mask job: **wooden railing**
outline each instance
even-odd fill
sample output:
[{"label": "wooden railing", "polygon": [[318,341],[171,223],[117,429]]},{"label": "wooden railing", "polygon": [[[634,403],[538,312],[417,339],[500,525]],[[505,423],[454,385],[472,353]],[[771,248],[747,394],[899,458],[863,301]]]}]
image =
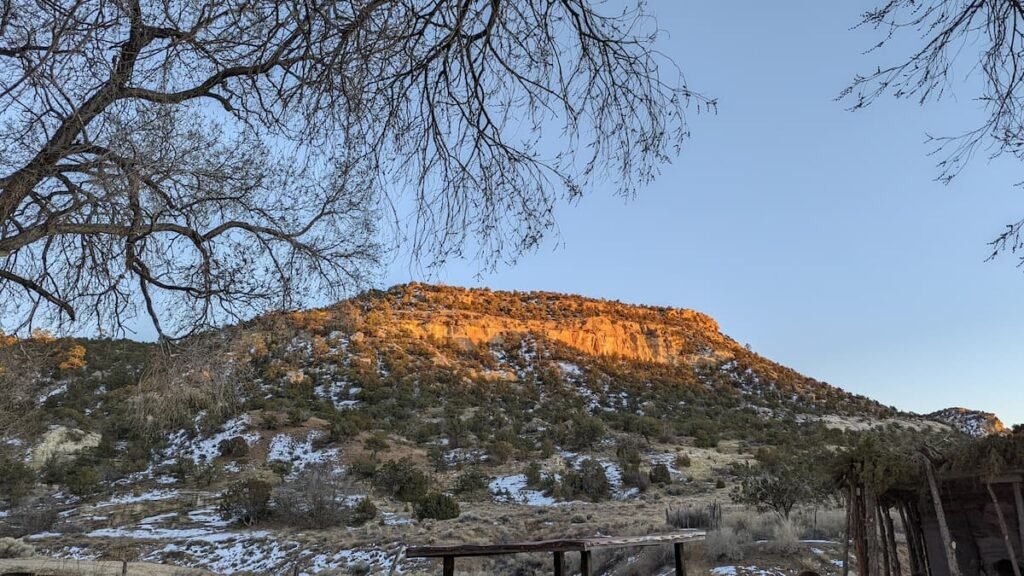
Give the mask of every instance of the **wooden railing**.
[{"label": "wooden railing", "polygon": [[553,567],[555,576],[562,576],[566,575],[565,560],[565,553],[580,553],[581,576],[592,576],[592,564],[591,551],[599,549],[609,549],[625,547],[640,547],[672,544],[674,551],[675,572],[677,576],[686,576],[685,551],[685,543],[705,540],[706,532],[698,530],[687,530],[669,534],[632,537],[602,537],[488,544],[465,544],[409,547],[406,551],[406,558],[442,558],[444,576],[453,576],[455,572],[455,559],[461,557],[475,557],[505,555],[525,553],[551,553],[553,557]]}]

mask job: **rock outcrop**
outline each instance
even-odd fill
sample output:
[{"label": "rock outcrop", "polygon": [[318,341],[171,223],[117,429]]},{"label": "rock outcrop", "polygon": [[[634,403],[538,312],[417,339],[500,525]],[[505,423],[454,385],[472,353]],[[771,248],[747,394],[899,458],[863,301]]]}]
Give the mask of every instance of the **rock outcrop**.
[{"label": "rock outcrop", "polygon": [[986,412],[959,407],[953,407],[927,414],[927,418],[944,423],[970,436],[977,438],[1005,433],[1006,429],[1004,425],[995,414]]}]

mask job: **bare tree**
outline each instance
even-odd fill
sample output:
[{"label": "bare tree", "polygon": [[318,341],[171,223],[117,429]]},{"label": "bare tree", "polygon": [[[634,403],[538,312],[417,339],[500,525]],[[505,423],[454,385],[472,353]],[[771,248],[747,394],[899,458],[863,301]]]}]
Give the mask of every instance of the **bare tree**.
[{"label": "bare tree", "polygon": [[[957,175],[968,161],[980,152],[995,158],[1006,153],[1024,161],[1024,4],[1019,0],[888,0],[884,5],[863,15],[862,26],[869,26],[883,32],[883,37],[872,50],[880,50],[894,39],[910,33],[920,37],[919,49],[893,65],[880,67],[873,73],[856,77],[840,96],[852,100],[852,109],[863,108],[884,95],[914,100],[923,105],[952,94],[955,81],[967,81],[962,85],[980,87],[975,99],[984,105],[986,116],[982,123],[958,135],[932,138],[941,159],[939,180],[947,183]],[[991,242],[991,259],[1008,250],[1014,253],[1024,248],[1024,218],[1007,225],[1006,230]],[[1018,265],[1024,265],[1023,255]]]},{"label": "bare tree", "polygon": [[8,328],[23,329],[39,322],[87,323],[102,331],[123,331],[126,320],[142,310],[161,333],[181,335],[268,308],[291,308],[314,296],[335,296],[362,283],[384,250],[405,241],[419,261],[434,265],[469,249],[484,264],[508,261],[535,245],[553,225],[552,210],[559,198],[577,198],[594,178],[612,178],[626,196],[651,179],[686,137],[683,108],[694,97],[670,61],[666,67],[653,46],[657,28],[639,0],[627,11],[606,15],[585,0],[0,0],[0,311]]}]

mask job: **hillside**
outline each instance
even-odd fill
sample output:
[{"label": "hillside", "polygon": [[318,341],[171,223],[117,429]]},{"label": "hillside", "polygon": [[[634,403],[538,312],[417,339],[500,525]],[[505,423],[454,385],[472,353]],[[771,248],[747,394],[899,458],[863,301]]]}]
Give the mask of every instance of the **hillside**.
[{"label": "hillside", "polygon": [[1008,430],[999,418],[993,413],[959,407],[953,407],[927,414],[926,417],[945,424],[969,436],[976,438],[1006,433]]},{"label": "hillside", "polygon": [[[663,510],[726,500],[746,466],[772,449],[851,446],[865,433],[885,434],[894,441],[916,441],[935,431],[948,435],[949,426],[887,407],[800,374],[759,355],[725,335],[713,319],[696,311],[632,305],[543,292],[508,293],[413,284],[365,294],[321,310],[273,314],[179,344],[168,354],[152,345],[127,341],[54,339],[43,334],[0,341],[0,536],[22,537],[50,556],[173,563],[223,573],[317,573],[332,569],[382,571],[403,543],[569,535],[645,533],[667,529]],[[823,556],[814,563],[823,573],[837,569]],[[443,521],[456,505],[458,520]],[[406,574],[423,567],[406,561]]]}]

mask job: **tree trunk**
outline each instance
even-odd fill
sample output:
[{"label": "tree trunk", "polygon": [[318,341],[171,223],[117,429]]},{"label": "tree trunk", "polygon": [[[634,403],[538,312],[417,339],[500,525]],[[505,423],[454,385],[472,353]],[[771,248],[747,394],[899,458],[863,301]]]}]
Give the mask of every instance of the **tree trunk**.
[{"label": "tree trunk", "polygon": [[1015,576],[1021,576],[1021,572],[1014,547],[1002,509],[1001,505],[993,488],[991,483],[986,483],[986,487],[995,508],[1003,538],[1011,564]]},{"label": "tree trunk", "polygon": [[960,567],[957,560],[955,550],[948,526],[940,493],[931,462],[926,456],[925,459],[925,465],[927,478],[939,526],[941,536],[949,570],[950,576],[961,576]]}]

